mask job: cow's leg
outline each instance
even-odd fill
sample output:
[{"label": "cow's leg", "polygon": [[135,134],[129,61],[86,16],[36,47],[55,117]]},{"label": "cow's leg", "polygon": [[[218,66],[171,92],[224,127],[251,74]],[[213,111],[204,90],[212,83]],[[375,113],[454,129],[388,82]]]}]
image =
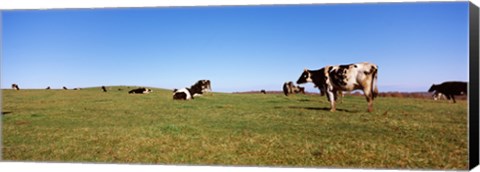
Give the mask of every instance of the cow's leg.
[{"label": "cow's leg", "polygon": [[336,91],[327,90],[329,91],[325,91],[327,92],[327,96],[328,100],[330,103],[331,108],[330,109],[331,112],[335,112],[336,110],[335,99],[336,101]]},{"label": "cow's leg", "polygon": [[445,94],[446,97],[449,102],[451,99],[451,95],[449,94]]},{"label": "cow's leg", "polygon": [[340,103],[343,103],[344,95],[342,91],[338,91],[337,93],[339,93],[337,95],[340,99]]},{"label": "cow's leg", "polygon": [[364,87],[363,91],[367,101],[368,105],[368,112],[373,112],[373,92],[372,94],[371,90],[369,86],[365,86],[367,87]]},{"label": "cow's leg", "polygon": [[451,95],[452,99],[453,99],[453,103],[456,103],[454,96],[455,95]]}]

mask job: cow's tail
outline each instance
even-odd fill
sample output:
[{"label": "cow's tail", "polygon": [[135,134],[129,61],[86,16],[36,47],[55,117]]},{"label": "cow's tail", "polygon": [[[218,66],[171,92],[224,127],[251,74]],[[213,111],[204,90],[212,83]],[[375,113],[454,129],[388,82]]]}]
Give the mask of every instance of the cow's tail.
[{"label": "cow's tail", "polygon": [[374,65],[373,67],[372,65],[372,71],[373,69],[372,73],[371,88],[372,99],[376,98],[378,94],[377,79],[378,66]]}]

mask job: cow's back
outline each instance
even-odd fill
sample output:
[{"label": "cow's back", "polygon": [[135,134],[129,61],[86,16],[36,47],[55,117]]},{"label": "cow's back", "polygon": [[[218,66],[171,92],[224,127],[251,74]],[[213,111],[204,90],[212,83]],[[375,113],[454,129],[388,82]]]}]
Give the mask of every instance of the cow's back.
[{"label": "cow's back", "polygon": [[[342,87],[342,90],[349,91],[355,90],[358,89],[363,89],[368,83],[368,85],[372,84],[376,89],[376,83],[369,82],[367,83],[364,81],[371,81],[375,76],[378,69],[377,65],[376,65],[372,63],[365,62],[361,62],[363,63],[357,63],[353,64],[345,65],[334,66],[333,69],[339,70],[343,72],[339,73],[330,73],[330,76],[335,75],[341,75],[335,78],[339,78],[334,84],[340,87]],[[342,83],[338,82],[343,82],[343,85]]]},{"label": "cow's back", "polygon": [[444,93],[445,94],[453,94],[458,95],[463,94],[467,94],[468,87],[466,82],[462,82],[453,81],[449,82],[445,82],[439,85],[438,89],[441,89],[437,91]]}]

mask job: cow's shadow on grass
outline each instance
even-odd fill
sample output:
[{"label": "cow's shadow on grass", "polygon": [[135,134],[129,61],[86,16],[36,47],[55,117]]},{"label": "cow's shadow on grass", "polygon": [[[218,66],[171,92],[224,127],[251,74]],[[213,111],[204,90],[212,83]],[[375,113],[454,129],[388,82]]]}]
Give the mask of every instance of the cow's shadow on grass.
[{"label": "cow's shadow on grass", "polygon": [[7,111],[2,111],[2,115],[12,114],[11,113],[13,112]]},{"label": "cow's shadow on grass", "polygon": [[[302,109],[309,110],[322,111],[326,111],[330,112],[330,108],[328,107],[312,107],[296,106],[288,106],[285,108],[296,109]],[[357,113],[360,111],[355,111],[354,109],[354,111],[346,109],[337,108],[336,111],[345,112],[353,113]],[[282,107],[274,107],[277,108],[284,108]]]}]

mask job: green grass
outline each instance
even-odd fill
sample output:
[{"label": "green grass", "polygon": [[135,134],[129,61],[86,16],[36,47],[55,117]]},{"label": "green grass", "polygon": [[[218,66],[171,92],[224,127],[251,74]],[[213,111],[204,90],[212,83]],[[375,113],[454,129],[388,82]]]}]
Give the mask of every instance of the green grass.
[{"label": "green grass", "polygon": [[367,112],[365,97],[345,96],[343,103],[337,105],[337,112],[329,112],[329,105],[324,97],[316,95],[295,95],[287,97],[280,94],[239,94],[211,93],[190,101],[173,101],[170,90],[154,89],[153,93],[145,95],[129,95],[127,87],[110,87],[110,91],[104,94],[99,87],[80,90],[2,90],[2,159],[8,161],[90,162],[107,163],[139,163],[146,164],[264,166],[368,168],[447,169],[457,169],[466,170],[468,162],[467,137],[467,101],[459,101],[455,104],[444,101],[404,98],[377,98],[374,103],[375,110],[372,114]]}]

